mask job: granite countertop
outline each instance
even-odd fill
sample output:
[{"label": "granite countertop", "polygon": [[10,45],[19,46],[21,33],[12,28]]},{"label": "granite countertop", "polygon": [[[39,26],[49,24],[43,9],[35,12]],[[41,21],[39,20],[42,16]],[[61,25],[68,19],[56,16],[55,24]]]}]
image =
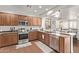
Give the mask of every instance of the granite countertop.
[{"label": "granite countertop", "polygon": [[19,33],[16,31],[0,31],[0,34],[9,33]]},{"label": "granite countertop", "polygon": [[77,35],[74,33],[55,33],[48,31],[50,32],[43,31],[39,31],[45,33],[46,33],[52,36],[53,35],[64,37],[71,36]]}]

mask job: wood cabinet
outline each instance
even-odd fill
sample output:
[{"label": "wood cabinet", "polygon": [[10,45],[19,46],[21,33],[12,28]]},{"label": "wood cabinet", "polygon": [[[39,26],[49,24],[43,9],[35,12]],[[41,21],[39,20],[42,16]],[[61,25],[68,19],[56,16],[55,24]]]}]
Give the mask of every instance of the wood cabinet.
[{"label": "wood cabinet", "polygon": [[5,26],[14,26],[18,25],[18,19],[17,15],[6,13],[0,12],[0,25]]},{"label": "wood cabinet", "polygon": [[41,41],[42,41],[42,32],[38,32],[38,40]]},{"label": "wood cabinet", "polygon": [[65,41],[64,37],[59,37],[59,41],[60,45],[59,43],[60,47],[59,49],[60,53],[64,53],[65,51]]},{"label": "wood cabinet", "polygon": [[39,17],[35,17],[29,16],[19,15],[8,13],[0,12],[0,25],[3,26],[17,26],[20,20],[28,21],[28,26],[40,26],[41,24],[41,19]]},{"label": "wood cabinet", "polygon": [[6,19],[7,19],[6,15],[2,13],[0,13],[0,25],[4,25],[5,22],[6,24]]},{"label": "wood cabinet", "polygon": [[2,47],[2,41],[3,39],[2,34],[0,34],[0,47]]},{"label": "wood cabinet", "polygon": [[4,33],[0,35],[1,39],[0,37],[0,47],[6,46],[10,45],[17,44],[18,40],[18,34],[16,33]]},{"label": "wood cabinet", "polygon": [[8,14],[6,15],[7,17],[5,25],[13,26],[17,26],[18,24],[18,16],[14,15],[10,14],[12,15]]},{"label": "wood cabinet", "polygon": [[18,21],[21,20],[27,21],[26,20],[25,18],[27,17],[22,15],[17,15],[18,17]]},{"label": "wood cabinet", "polygon": [[39,40],[45,44],[49,46],[50,44],[50,37],[48,33],[39,32]]},{"label": "wood cabinet", "polygon": [[50,47],[57,51],[61,53],[64,53],[65,49],[65,41],[64,37],[53,35],[51,35],[50,38]]},{"label": "wood cabinet", "polygon": [[31,31],[33,32],[29,32],[28,36],[29,40],[30,41],[38,39],[38,31]]},{"label": "wood cabinet", "polygon": [[48,33],[45,33],[44,43],[49,46],[50,46],[50,37]]},{"label": "wood cabinet", "polygon": [[32,20],[32,25],[35,26],[41,26],[41,19],[38,17],[33,17]]},{"label": "wood cabinet", "polygon": [[26,18],[28,22],[28,26],[32,26],[32,17],[28,16]]}]

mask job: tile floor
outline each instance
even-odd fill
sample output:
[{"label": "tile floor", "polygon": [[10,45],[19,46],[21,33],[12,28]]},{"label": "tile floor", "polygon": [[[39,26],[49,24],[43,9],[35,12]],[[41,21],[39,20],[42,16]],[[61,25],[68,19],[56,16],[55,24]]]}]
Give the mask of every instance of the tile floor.
[{"label": "tile floor", "polygon": [[[16,45],[9,46],[1,48],[0,49],[0,53],[44,53],[44,51],[38,47],[35,43],[37,41],[32,41],[31,43],[32,45],[25,47],[17,49],[16,50]],[[55,51],[51,51],[51,53],[55,53]]]},{"label": "tile floor", "polygon": [[[30,46],[25,47],[17,49],[16,50],[16,45],[9,46],[0,48],[0,53],[43,53],[46,52],[42,50],[44,49],[41,49],[38,45],[37,46],[35,42],[39,42],[37,41],[32,41]],[[77,41],[74,41],[74,53],[79,53],[79,40],[75,40]],[[57,53],[55,51],[51,51],[51,53]]]}]

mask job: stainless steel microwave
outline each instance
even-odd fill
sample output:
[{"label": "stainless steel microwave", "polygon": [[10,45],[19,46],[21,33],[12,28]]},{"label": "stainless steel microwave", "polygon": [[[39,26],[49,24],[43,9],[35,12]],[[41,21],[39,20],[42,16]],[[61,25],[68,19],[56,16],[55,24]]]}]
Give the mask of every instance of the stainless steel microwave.
[{"label": "stainless steel microwave", "polygon": [[20,20],[19,23],[19,25],[24,26],[28,26],[28,21],[26,21]]}]

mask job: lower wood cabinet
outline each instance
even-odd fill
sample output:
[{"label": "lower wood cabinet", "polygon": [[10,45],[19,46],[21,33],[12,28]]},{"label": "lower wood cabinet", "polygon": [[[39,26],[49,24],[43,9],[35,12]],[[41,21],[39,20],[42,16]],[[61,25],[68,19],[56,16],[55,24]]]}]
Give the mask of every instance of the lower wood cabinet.
[{"label": "lower wood cabinet", "polygon": [[50,37],[48,33],[43,34],[45,35],[44,42],[46,45],[50,46]]},{"label": "lower wood cabinet", "polygon": [[38,32],[38,40],[41,41],[42,41],[42,32]]},{"label": "lower wood cabinet", "polygon": [[18,40],[18,34],[16,33],[4,33],[0,35],[0,47],[6,46],[10,45],[17,44]]},{"label": "lower wood cabinet", "polygon": [[33,31],[29,32],[28,36],[29,40],[30,41],[39,39],[38,38],[38,31]]},{"label": "lower wood cabinet", "polygon": [[39,40],[45,44],[49,46],[50,44],[50,38],[48,33],[39,32]]},{"label": "lower wood cabinet", "polygon": [[59,39],[60,45],[59,43],[60,47],[59,49],[60,53],[64,53],[65,51],[65,38],[63,37],[59,37]]}]

